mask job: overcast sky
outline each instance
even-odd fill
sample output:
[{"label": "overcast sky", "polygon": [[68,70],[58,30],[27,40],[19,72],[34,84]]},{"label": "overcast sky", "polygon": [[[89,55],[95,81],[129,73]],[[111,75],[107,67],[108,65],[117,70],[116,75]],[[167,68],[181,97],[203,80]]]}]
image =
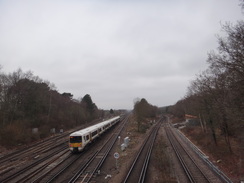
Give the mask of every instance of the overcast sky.
[{"label": "overcast sky", "polygon": [[43,79],[54,83],[60,93],[69,92],[76,98],[82,97],[86,94],[90,94],[93,100],[100,109],[132,109],[134,99],[139,98],[144,98],[153,105],[162,106],[174,104],[184,96],[190,81],[194,79],[195,75],[206,68],[207,53],[217,47],[216,34],[221,34],[221,24],[229,21],[234,23],[244,18],[239,5],[240,0],[167,0],[73,0],[0,0],[0,64],[4,73],[12,72],[20,68],[25,72],[30,70],[36,75]]}]

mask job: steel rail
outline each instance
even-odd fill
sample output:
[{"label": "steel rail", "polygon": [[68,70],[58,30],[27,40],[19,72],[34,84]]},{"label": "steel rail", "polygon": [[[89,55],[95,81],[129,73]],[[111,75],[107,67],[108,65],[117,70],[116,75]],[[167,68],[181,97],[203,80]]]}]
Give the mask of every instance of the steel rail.
[{"label": "steel rail", "polygon": [[[69,180],[69,183],[73,183],[76,182],[85,171],[88,167],[93,161],[96,157],[96,155],[100,153],[106,145],[108,145],[110,146],[105,149],[106,150],[103,156],[91,173],[90,175],[88,174],[83,178],[82,182],[89,182],[94,174],[102,165],[106,158],[108,154],[112,148],[117,139],[117,138],[121,132],[124,127],[125,124],[127,120],[124,120],[124,121],[119,129],[117,133],[112,134],[110,137],[99,150],[90,160],[78,170],[76,174]],[[112,142],[111,139],[114,139]],[[87,181],[86,179],[87,177]]]},{"label": "steel rail", "polygon": [[68,152],[68,150],[65,150],[65,151],[61,153],[62,154],[50,160],[46,163],[35,170],[29,174],[18,180],[18,182],[22,182],[24,183],[28,181],[34,177],[48,166],[58,159],[62,156]]},{"label": "steel rail", "polygon": [[[67,169],[83,155],[83,153],[80,153],[79,156],[78,156],[70,162],[57,172],[56,173],[52,175],[52,177],[47,180],[46,183],[48,183],[52,182],[56,179]],[[55,167],[42,175],[36,179],[33,183],[39,182],[41,179],[53,170],[59,165],[63,163],[66,159],[61,162]],[[80,168],[80,169],[85,168],[85,167],[90,160],[94,159],[96,157],[97,153],[97,150],[93,155],[89,157],[89,160],[88,162],[84,162],[86,163],[81,167]],[[78,172],[77,173],[78,175]]]},{"label": "steel rail", "polygon": [[83,164],[73,177],[69,180],[69,183],[77,181],[82,173],[84,172],[84,168],[85,170],[96,157],[99,152],[100,151],[96,151],[89,159],[85,164]]},{"label": "steel rail", "polygon": [[[92,173],[92,175],[94,175],[96,171],[100,169],[107,157],[112,148],[116,141],[118,137],[125,125],[129,117],[128,115],[126,119],[122,125],[120,126],[122,126],[119,130],[119,132],[115,133],[118,135],[115,135],[114,142],[111,143],[111,147],[108,147],[107,151],[106,151],[104,156],[103,157],[94,169]],[[92,176],[90,176],[86,182],[89,182],[92,178]],[[82,182],[83,182],[86,180],[84,179]]]},{"label": "steel rail", "polygon": [[188,180],[192,183],[196,182],[195,181],[193,177],[190,172],[190,171],[187,166],[179,152],[172,140],[168,132],[167,131],[166,129],[166,134],[169,140],[172,147],[173,147],[174,151],[175,152],[178,159],[179,160],[182,167],[187,176]]},{"label": "steel rail", "polygon": [[[49,170],[38,177],[34,180],[33,181],[32,183],[36,183],[41,181],[39,180],[41,180],[49,173],[55,169],[61,164],[65,161],[69,159],[69,158],[73,156],[70,154],[69,153],[69,157],[68,155],[64,160],[57,164],[57,166],[56,166],[52,169]],[[62,173],[57,173],[53,175],[52,178],[51,178],[46,182],[50,182],[52,181],[60,174]],[[80,157],[76,158],[71,162],[72,163],[78,159]],[[62,172],[62,170],[58,171],[61,172]]]},{"label": "steel rail", "polygon": [[[30,150],[33,150],[32,154],[36,152],[38,152],[42,149],[46,149],[44,148],[47,147],[51,147],[47,149],[49,150],[54,148],[49,146],[54,143],[52,142],[54,141],[63,138],[69,134],[63,134],[61,135],[55,136],[51,138],[48,138],[39,142],[37,142],[33,144],[26,147],[20,149],[8,154],[4,155],[0,157],[0,164],[1,164],[9,160],[16,158],[20,158],[20,155],[22,155],[30,152]],[[59,145],[63,143],[61,141]]]},{"label": "steel rail", "polygon": [[211,168],[215,175],[216,175],[220,178],[222,182],[231,183],[233,182],[219,169],[207,158],[206,159],[206,155],[196,146],[181,132],[180,131],[176,131],[178,135],[180,135],[183,140],[184,138],[184,140],[195,152],[208,167]]},{"label": "steel rail", "polygon": [[[174,142],[179,144],[181,148],[189,158],[193,164],[196,168],[195,170],[198,170],[206,181],[209,182],[211,182],[208,177],[204,174],[200,167],[199,167],[195,161],[190,155],[187,151],[178,140],[173,133],[171,129],[172,128],[168,128],[168,130],[166,130],[166,133],[170,142],[171,143],[174,150],[176,149],[176,153],[178,158],[179,158],[180,162],[184,162],[180,164],[183,166],[181,167],[185,167],[184,170],[186,172],[187,176],[191,183],[192,182],[197,182],[192,174],[192,173],[188,167],[188,165],[186,163],[179,150],[179,147],[177,148],[174,143]],[[173,141],[171,137],[170,139],[168,135],[169,133],[167,132],[170,132],[171,135],[169,135],[175,139],[175,141]]]},{"label": "steel rail", "polygon": [[[124,183],[128,182],[129,179],[132,175],[132,173],[139,158],[146,145],[149,141],[149,144],[151,141],[151,146],[150,148],[154,147],[153,146],[154,141],[152,141],[152,137],[155,140],[157,132],[160,126],[160,120],[159,120],[157,125],[152,129],[150,133],[144,141],[140,149],[131,166],[124,180],[123,181]],[[147,152],[145,160],[143,164],[138,182],[144,181],[147,170],[148,165],[151,154],[151,150],[149,149]],[[154,135],[153,137],[151,136]]]},{"label": "steel rail", "polygon": [[1,180],[0,181],[2,183],[4,183],[10,181],[10,180],[15,178],[21,174],[27,171],[40,163],[48,159],[62,150],[64,150],[68,147],[66,146],[65,146],[60,149],[49,154],[49,155],[42,158],[27,166],[23,168],[11,175]]},{"label": "steel rail", "polygon": [[[90,181],[92,177],[99,168],[100,166],[101,168],[101,166],[107,157],[112,148],[115,143],[117,139],[118,138],[114,138],[114,139],[106,150],[102,158],[98,163],[97,165],[93,170],[91,174],[87,179],[87,181],[85,177],[82,181],[83,182],[88,182]],[[114,136],[118,137],[118,133],[117,135]]]},{"label": "steel rail", "polygon": [[151,155],[155,140],[156,140],[157,133],[160,127],[160,124],[157,129],[156,127],[156,132],[153,133],[153,138],[151,142],[150,147],[147,154],[145,161],[143,165],[143,169],[141,170],[143,170],[140,175],[139,180],[140,183],[143,183],[145,181],[145,177],[147,172],[147,170],[149,163]]}]

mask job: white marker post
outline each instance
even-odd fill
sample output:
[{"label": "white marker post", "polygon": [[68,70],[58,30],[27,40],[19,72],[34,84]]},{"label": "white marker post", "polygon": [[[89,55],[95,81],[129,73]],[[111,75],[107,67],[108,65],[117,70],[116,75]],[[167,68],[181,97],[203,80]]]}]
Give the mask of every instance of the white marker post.
[{"label": "white marker post", "polygon": [[120,138],[122,137],[118,136],[118,145],[120,145]]},{"label": "white marker post", "polygon": [[117,152],[114,153],[114,157],[116,160],[116,169],[118,169],[118,163],[119,153]]}]

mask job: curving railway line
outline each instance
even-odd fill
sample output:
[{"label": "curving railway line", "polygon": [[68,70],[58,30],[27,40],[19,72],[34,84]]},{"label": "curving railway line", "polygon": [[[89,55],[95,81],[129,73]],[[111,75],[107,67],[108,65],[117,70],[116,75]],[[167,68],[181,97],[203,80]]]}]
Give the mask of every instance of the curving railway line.
[{"label": "curving railway line", "polygon": [[106,155],[109,151],[109,146],[113,146],[111,141],[117,138],[117,136],[120,132],[118,128],[121,130],[123,126],[122,125],[127,122],[123,119],[120,124],[116,126],[108,133],[104,134],[101,138],[97,139],[98,142],[93,144],[90,148],[86,149],[80,153],[74,154],[72,153],[65,157],[52,168],[40,175],[30,182],[40,182],[44,183],[53,182],[75,182],[83,180],[83,182],[93,178],[99,168],[106,159]]},{"label": "curving railway line", "polygon": [[190,183],[199,182],[204,183],[204,182],[208,183],[212,182],[208,179],[207,175],[205,175],[201,169],[191,156],[189,154],[186,149],[182,146],[174,135],[170,128],[168,127],[166,131],[166,133],[170,142],[179,161],[188,179]]},{"label": "curving railway line", "polygon": [[64,150],[66,154],[69,151],[65,149],[69,148],[68,147],[66,143],[66,145],[62,144],[58,149],[52,151],[39,159],[35,160],[35,161],[13,171],[12,171],[4,176],[3,177],[0,181],[1,183],[10,182],[27,182],[24,180],[28,180],[29,178],[34,176],[38,172],[42,170],[43,168],[43,167],[47,166],[53,162],[56,157],[56,155],[60,153],[61,152],[62,154]]},{"label": "curving railway line", "polygon": [[[23,149],[21,150],[0,158],[0,182],[18,182],[22,183],[29,182],[35,183],[64,182],[79,182],[83,183],[92,182],[100,182],[102,177],[104,178],[104,167],[115,167],[113,166],[107,166],[111,161],[112,149],[118,149],[119,145],[115,145],[118,138],[123,132],[127,133],[125,126],[127,123],[129,115],[120,122],[120,123],[109,130],[109,133],[105,133],[89,148],[77,154],[73,154],[69,152],[67,140],[67,134],[60,135],[41,143],[35,144],[28,149]],[[169,143],[174,151],[174,156],[178,158],[177,163],[183,173],[178,177],[181,182],[190,182],[194,183],[198,182],[205,183],[209,182],[213,183],[224,182],[229,182],[224,180],[215,172],[196,154],[177,130],[173,128],[168,124],[163,123],[164,128],[160,129],[163,119],[162,118],[153,126],[143,142],[142,145],[132,161],[130,166],[123,170],[128,170],[128,172],[124,171],[120,174],[119,182],[129,183],[132,182],[149,182],[150,173],[147,172],[154,143],[159,129],[165,131]]]},{"label": "curving railway line", "polygon": [[[0,182],[51,182],[55,181],[57,177],[61,175],[67,168],[72,166],[77,162],[83,159],[83,160],[87,158],[85,155],[84,157],[85,151],[79,154],[71,154],[68,147],[68,136],[71,132],[63,134],[54,137],[39,143],[33,144],[33,145],[14,152],[10,154],[0,157]],[[56,173],[52,173],[56,171]]]},{"label": "curving railway line", "polygon": [[69,183],[79,182],[81,183],[85,183],[89,182],[93,179],[94,175],[98,173],[103,164],[111,150],[118,138],[118,137],[120,134],[126,123],[128,118],[127,119],[122,122],[124,123],[121,123],[114,133],[112,133],[108,140],[105,141],[101,148],[94,152],[92,156],[88,159],[88,161],[83,164],[82,165],[73,176],[69,181]]},{"label": "curving railway line", "polygon": [[61,150],[63,145],[67,147],[68,140],[67,139],[68,135],[73,131],[67,131],[67,132],[60,134],[54,136],[33,144],[7,154],[1,156],[0,159],[0,181],[7,176],[13,172],[20,171],[17,169],[22,169],[22,167],[27,165],[31,163],[35,164],[37,160],[43,157],[48,156],[49,153],[57,150],[57,152]]},{"label": "curving railway line", "polygon": [[165,128],[166,134],[168,139],[177,158],[179,163],[181,166],[183,170],[185,178],[186,178],[187,182],[196,183],[217,183],[226,182],[226,181],[222,179],[197,155],[178,135],[175,130],[171,128],[168,124]]}]

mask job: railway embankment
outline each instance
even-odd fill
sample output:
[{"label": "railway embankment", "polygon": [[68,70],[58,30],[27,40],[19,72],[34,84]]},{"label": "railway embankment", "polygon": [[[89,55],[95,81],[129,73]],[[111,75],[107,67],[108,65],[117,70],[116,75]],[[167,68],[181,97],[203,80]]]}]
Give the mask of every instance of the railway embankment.
[{"label": "railway embankment", "polygon": [[200,127],[187,127],[182,129],[181,128],[181,132],[202,151],[203,151],[211,162],[221,170],[234,182],[240,182],[244,177],[243,178],[244,167],[241,163],[241,159],[243,160],[244,155],[239,152],[241,152],[241,148],[243,148],[243,144],[240,144],[242,143],[235,140],[237,139],[231,138],[230,139],[230,140],[232,148],[232,152],[230,152],[228,148],[227,149],[226,144],[223,137],[222,138],[220,132],[217,133],[218,142],[217,147],[213,140],[210,134],[209,133],[211,132],[203,132]]},{"label": "railway embankment", "polygon": [[230,178],[232,182],[240,182],[244,180],[244,165],[243,161],[244,157],[244,148],[243,140],[239,140],[234,136],[229,136],[229,140],[231,147],[232,153],[226,143],[226,139],[220,130],[216,130],[216,137],[217,145],[214,141],[213,135],[210,129],[205,129],[204,131],[200,124],[199,125],[185,124],[180,121],[184,120],[171,116],[170,119],[171,123],[175,126],[195,145],[204,153],[209,161],[221,171],[225,174]]}]

